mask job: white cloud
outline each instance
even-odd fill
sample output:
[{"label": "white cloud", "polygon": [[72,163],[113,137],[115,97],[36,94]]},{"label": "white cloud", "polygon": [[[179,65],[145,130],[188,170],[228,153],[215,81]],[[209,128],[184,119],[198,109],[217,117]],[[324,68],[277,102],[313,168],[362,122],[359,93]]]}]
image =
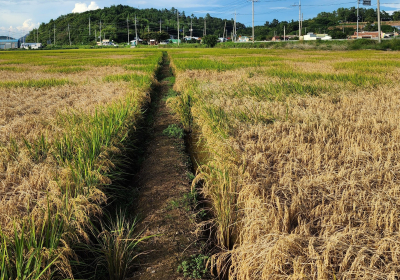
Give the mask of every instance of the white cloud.
[{"label": "white cloud", "polygon": [[268,9],[275,10],[280,10],[291,9],[291,7],[272,7]]},{"label": "white cloud", "polygon": [[400,9],[400,4],[381,4],[382,6],[387,7],[393,8]]},{"label": "white cloud", "polygon": [[34,28],[38,28],[40,24],[39,23],[35,23],[31,20],[33,19],[26,19],[21,26],[14,27],[12,26],[6,27],[2,26],[1,25],[0,30],[5,31],[9,31],[14,33],[20,31],[28,32],[29,31],[33,30]]},{"label": "white cloud", "polygon": [[39,23],[33,23],[32,19],[28,19],[23,22],[22,26],[19,26],[15,28],[18,30],[31,30],[35,28],[39,27]]},{"label": "white cloud", "polygon": [[88,5],[85,3],[75,3],[75,8],[71,11],[74,13],[80,13],[88,11],[93,10],[99,9],[99,7],[96,3],[95,1],[90,1],[92,2]]}]

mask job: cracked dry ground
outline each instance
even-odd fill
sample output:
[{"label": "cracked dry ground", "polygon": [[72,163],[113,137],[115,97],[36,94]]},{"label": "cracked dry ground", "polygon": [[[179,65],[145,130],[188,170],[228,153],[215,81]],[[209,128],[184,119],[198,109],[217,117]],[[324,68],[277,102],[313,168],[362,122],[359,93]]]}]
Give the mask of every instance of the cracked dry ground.
[{"label": "cracked dry ground", "polygon": [[[138,258],[139,268],[131,279],[145,280],[150,279],[160,279],[167,280],[186,279],[177,272],[178,265],[188,256],[200,253],[196,243],[197,239],[194,233],[196,226],[191,219],[194,213],[176,205],[182,200],[183,195],[189,193],[191,188],[187,175],[188,169],[188,162],[183,139],[170,138],[162,133],[170,124],[178,124],[179,122],[167,106],[164,98],[171,87],[167,81],[160,81],[160,85],[155,91],[157,105],[154,114],[154,123],[151,129],[151,139],[148,145],[144,161],[139,172],[135,177],[133,184],[139,187],[139,194],[133,212],[139,219],[139,228],[144,231],[144,235],[158,235],[144,242],[141,246],[142,251],[149,253],[142,255]],[[164,78],[170,76],[170,69],[165,62],[161,73]]]}]

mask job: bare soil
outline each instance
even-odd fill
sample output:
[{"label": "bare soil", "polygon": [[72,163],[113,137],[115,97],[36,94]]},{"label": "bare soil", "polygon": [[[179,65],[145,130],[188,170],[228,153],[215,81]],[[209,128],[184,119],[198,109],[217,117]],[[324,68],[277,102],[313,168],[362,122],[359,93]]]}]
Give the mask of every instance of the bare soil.
[{"label": "bare soil", "polygon": [[[167,106],[164,98],[171,87],[167,81],[160,81],[160,85],[155,91],[157,106],[154,113],[154,122],[145,158],[139,173],[135,176],[133,184],[139,189],[138,200],[134,202],[135,208],[132,212],[140,218],[139,228],[144,231],[144,235],[157,235],[141,245],[141,249],[146,253],[138,258],[139,267],[131,279],[145,280],[150,279],[185,279],[182,274],[177,272],[178,265],[189,256],[200,253],[195,232],[196,228],[193,211],[185,203],[184,195],[190,193],[191,187],[187,173],[189,169],[189,159],[185,151],[184,139],[170,138],[162,133],[170,124],[180,124]],[[164,64],[161,75],[164,78],[170,76],[169,64]]]}]

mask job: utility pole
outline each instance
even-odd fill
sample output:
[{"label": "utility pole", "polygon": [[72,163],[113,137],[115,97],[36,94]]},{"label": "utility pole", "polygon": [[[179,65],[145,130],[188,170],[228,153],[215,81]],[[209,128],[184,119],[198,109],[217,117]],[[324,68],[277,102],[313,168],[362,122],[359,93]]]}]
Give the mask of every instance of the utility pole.
[{"label": "utility pole", "polygon": [[136,46],[138,46],[138,38],[137,29],[137,25],[136,14],[135,17],[135,33],[136,39],[135,37],[136,41]]},{"label": "utility pole", "polygon": [[300,41],[301,33],[301,0],[299,0],[299,39]]},{"label": "utility pole", "polygon": [[178,33],[178,47],[179,45],[179,13],[177,9],[177,23],[178,31],[177,29]]},{"label": "utility pole", "polygon": [[286,41],[286,36],[285,25],[284,28],[284,41]]},{"label": "utility pole", "polygon": [[299,35],[299,41],[301,36],[302,23],[301,20],[302,22],[301,17],[301,0],[299,0],[299,4],[297,5],[295,4],[291,6],[298,6],[299,8],[299,33],[298,37]]},{"label": "utility pole", "polygon": [[224,41],[226,28],[226,20],[225,22],[223,34],[223,43]]},{"label": "utility pole", "polygon": [[377,0],[377,9],[378,25],[378,42],[381,43],[381,24],[380,9],[380,0]]},{"label": "utility pole", "polygon": [[37,35],[36,39],[37,37],[37,42],[39,42],[38,35],[38,28],[37,30]]},{"label": "utility pole", "polygon": [[191,40],[192,38],[192,34],[193,30],[192,23],[192,19],[191,17],[191,22],[190,35]]},{"label": "utility pole", "polygon": [[237,34],[236,31],[237,33],[236,26],[236,16],[237,14],[235,10],[235,16],[234,25],[234,29],[233,33],[234,35],[233,36],[236,43],[237,38]]},{"label": "utility pole", "polygon": [[160,32],[161,34],[162,27],[161,22],[161,18],[160,20]]},{"label": "utility pole", "polygon": [[357,40],[359,36],[359,1],[361,0],[357,0]]},{"label": "utility pole", "polygon": [[127,16],[127,24],[128,38],[128,45],[130,41],[129,38],[129,21],[128,20],[129,16]]},{"label": "utility pole", "polygon": [[68,22],[68,27],[69,41],[71,47],[70,31],[69,24],[69,23]]},{"label": "utility pole", "polygon": [[55,33],[55,23],[54,26],[54,44],[53,42],[54,46],[56,44]]},{"label": "utility pole", "polygon": [[[89,37],[91,35],[91,29],[90,16],[89,19]],[[90,39],[91,38],[89,38],[89,39]]]},{"label": "utility pole", "polygon": [[258,0],[251,0],[252,2],[252,39],[253,43],[255,42],[254,27],[254,2],[258,2]]},{"label": "utility pole", "polygon": [[[301,21],[301,30],[303,27],[303,23],[304,19],[303,14],[302,12]],[[304,34],[306,34],[305,32]]]},{"label": "utility pole", "polygon": [[97,44],[97,30],[95,28],[95,34],[96,46]]},{"label": "utility pole", "polygon": [[206,36],[206,17],[204,20],[204,27],[203,36]]},{"label": "utility pole", "polygon": [[100,22],[100,37],[99,35],[100,39],[100,45],[102,45],[102,41],[101,37],[102,39],[101,34],[101,19]]}]

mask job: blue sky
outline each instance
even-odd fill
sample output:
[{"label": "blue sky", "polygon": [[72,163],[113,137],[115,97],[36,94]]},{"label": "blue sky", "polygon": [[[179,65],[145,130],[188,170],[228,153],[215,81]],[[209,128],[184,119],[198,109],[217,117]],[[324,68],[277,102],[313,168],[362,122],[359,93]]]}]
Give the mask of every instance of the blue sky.
[{"label": "blue sky", "polygon": [[[142,8],[156,8],[158,9],[175,7],[180,10],[184,10],[187,15],[194,14],[197,16],[204,16],[207,12],[212,16],[230,19],[234,17],[233,13],[237,12],[237,20],[247,26],[251,26],[251,2],[244,0],[173,0],[166,1],[158,0],[122,0],[118,1],[112,0],[79,1],[75,0],[0,0],[0,35],[9,35],[17,38],[38,26],[40,22],[47,22],[51,19],[54,19],[61,15],[73,12],[81,12],[86,10],[106,7],[119,4]],[[298,0],[259,0],[255,5],[255,25],[261,25],[276,18],[281,21],[285,20],[289,21],[298,19],[298,5]],[[351,7],[357,5],[357,0],[353,1],[345,0],[302,0],[302,12],[304,15],[304,19],[312,18],[322,11],[333,11],[340,7]],[[381,0],[381,9],[390,12],[400,10],[400,0]],[[372,0],[373,8],[376,8],[376,0]]]}]

